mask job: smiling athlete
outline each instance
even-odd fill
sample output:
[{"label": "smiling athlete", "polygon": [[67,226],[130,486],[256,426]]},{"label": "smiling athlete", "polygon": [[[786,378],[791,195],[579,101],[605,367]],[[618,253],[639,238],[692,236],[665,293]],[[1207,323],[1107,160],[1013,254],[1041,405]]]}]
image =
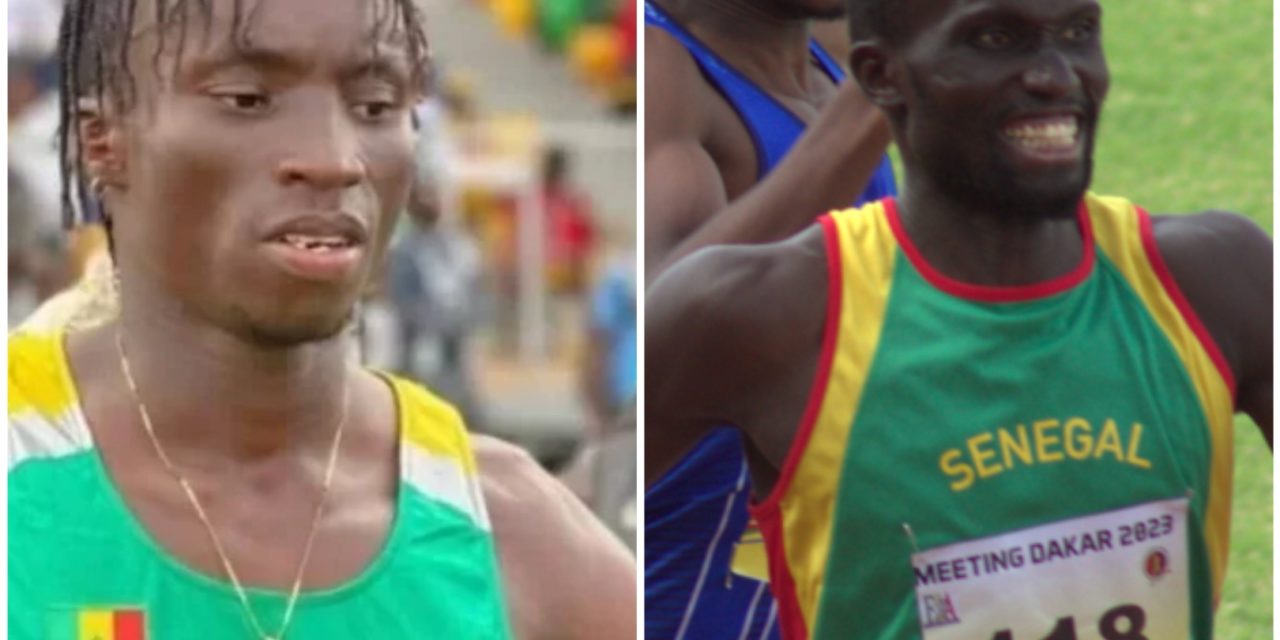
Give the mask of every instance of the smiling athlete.
[{"label": "smiling athlete", "polygon": [[469,437],[453,409],[420,387],[352,366],[345,329],[366,279],[381,259],[398,212],[406,202],[412,171],[411,106],[421,93],[427,53],[419,16],[410,1],[224,0],[215,2],[71,0],[60,37],[68,185],[83,172],[108,214],[119,283],[119,313],[87,328],[22,329],[9,337],[9,638],[152,638],[589,638],[630,636],[634,629],[634,565],[624,548],[527,455],[497,441]]},{"label": "smiling athlete", "polygon": [[906,169],[902,197],[832,214],[790,240],[763,246],[703,249],[676,264],[649,289],[647,313],[646,474],[655,479],[718,424],[733,424],[743,433],[758,501],[752,507],[768,546],[770,578],[787,638],[1040,638],[1044,637],[1209,638],[1228,553],[1233,413],[1248,413],[1271,440],[1272,243],[1258,227],[1234,213],[1154,216],[1123,199],[1089,193],[1094,136],[1110,80],[1101,42],[1102,8],[1096,0],[851,0],[852,72],[865,93],[888,117]]}]

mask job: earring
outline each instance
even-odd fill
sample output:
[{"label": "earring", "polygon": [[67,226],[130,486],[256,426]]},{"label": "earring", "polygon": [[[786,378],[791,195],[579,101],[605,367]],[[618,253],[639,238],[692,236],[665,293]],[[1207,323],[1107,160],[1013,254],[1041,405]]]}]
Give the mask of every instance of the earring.
[{"label": "earring", "polygon": [[102,178],[94,176],[90,182],[90,189],[94,195],[101,199],[105,193],[106,188]]}]

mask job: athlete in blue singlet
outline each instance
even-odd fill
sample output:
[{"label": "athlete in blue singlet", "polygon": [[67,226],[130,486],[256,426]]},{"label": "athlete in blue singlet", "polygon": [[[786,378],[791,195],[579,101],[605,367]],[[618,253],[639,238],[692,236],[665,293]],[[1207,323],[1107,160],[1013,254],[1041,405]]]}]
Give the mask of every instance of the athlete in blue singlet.
[{"label": "athlete in blue singlet", "polygon": [[[764,242],[779,239],[805,227],[827,209],[878,199],[896,193],[892,170],[884,151],[888,132],[854,87],[837,88],[845,72],[807,33],[811,18],[839,16],[841,0],[715,3],[673,1],[645,4],[646,30],[646,242],[649,283],[673,259],[708,244]],[[738,431],[725,427],[713,430],[668,473],[650,481],[646,494],[646,638],[777,638],[776,610],[767,584],[730,573],[730,558],[748,523],[746,506],[751,484]],[[760,63],[766,50],[777,64]],[[787,16],[769,15],[780,8],[792,11]],[[848,176],[867,176],[860,183]]]}]

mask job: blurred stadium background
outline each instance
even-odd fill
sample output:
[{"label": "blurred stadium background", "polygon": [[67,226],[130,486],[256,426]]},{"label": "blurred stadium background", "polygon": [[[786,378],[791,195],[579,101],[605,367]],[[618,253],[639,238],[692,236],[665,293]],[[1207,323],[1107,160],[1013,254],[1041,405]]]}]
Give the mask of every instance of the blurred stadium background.
[{"label": "blurred stadium background", "polygon": [[[1104,2],[1104,41],[1113,78],[1096,149],[1094,190],[1123,195],[1157,213],[1187,213],[1213,209],[1232,211],[1248,216],[1273,235],[1273,3],[1269,0],[1193,0],[1185,2]],[[1241,415],[1235,423],[1235,476],[1229,568],[1217,616],[1215,637],[1231,640],[1273,637],[1273,457],[1252,421]]]},{"label": "blurred stadium background", "polygon": [[[634,419],[635,367],[635,0],[418,0],[425,13],[434,66],[431,97],[417,108],[419,181],[406,216],[402,216],[384,272],[368,290],[357,331],[366,363],[420,380],[461,407],[472,429],[518,442],[561,477],[634,549],[636,465]],[[61,229],[55,134],[57,115],[57,66],[53,59],[62,0],[11,0],[8,4],[9,82],[9,327],[15,327],[46,298],[74,283],[105,255],[100,228]]]}]

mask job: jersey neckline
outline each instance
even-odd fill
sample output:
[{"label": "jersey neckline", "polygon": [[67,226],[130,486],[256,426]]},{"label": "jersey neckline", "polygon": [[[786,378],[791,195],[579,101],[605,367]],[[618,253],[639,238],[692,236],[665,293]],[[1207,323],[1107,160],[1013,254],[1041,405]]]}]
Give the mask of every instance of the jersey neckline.
[{"label": "jersey neckline", "polygon": [[1049,280],[1030,284],[1005,286],[972,284],[948,277],[929,263],[905,231],[898,210],[895,196],[883,200],[885,216],[899,246],[917,272],[931,285],[943,292],[956,297],[977,302],[996,303],[1024,302],[1051,297],[1069,290],[1082,282],[1092,273],[1096,258],[1096,245],[1087,205],[1082,197],[1077,207],[1077,223],[1082,236],[1082,256],[1074,268],[1067,273]]},{"label": "jersey neckline", "polygon": [[[65,341],[69,333],[59,328],[53,337],[59,346],[59,377],[73,403],[73,419],[85,433],[89,447],[84,453],[91,457],[93,473],[101,484],[110,509],[115,511],[140,544],[153,553],[165,567],[190,584],[223,598],[239,600],[234,587],[229,580],[208,574],[191,566],[162,545],[138,518],[121,493],[107,467],[79,400],[79,395],[71,369]],[[402,394],[390,378],[378,372],[371,372],[392,391],[396,411],[397,447],[397,478],[395,508],[389,528],[379,549],[370,561],[354,576],[336,585],[320,589],[301,589],[297,603],[298,607],[325,604],[357,595],[385,572],[405,535],[404,515],[408,510],[408,496],[403,477],[405,446],[402,430],[404,411]],[[245,586],[245,591],[251,599],[285,601],[291,595],[285,590]]]}]

